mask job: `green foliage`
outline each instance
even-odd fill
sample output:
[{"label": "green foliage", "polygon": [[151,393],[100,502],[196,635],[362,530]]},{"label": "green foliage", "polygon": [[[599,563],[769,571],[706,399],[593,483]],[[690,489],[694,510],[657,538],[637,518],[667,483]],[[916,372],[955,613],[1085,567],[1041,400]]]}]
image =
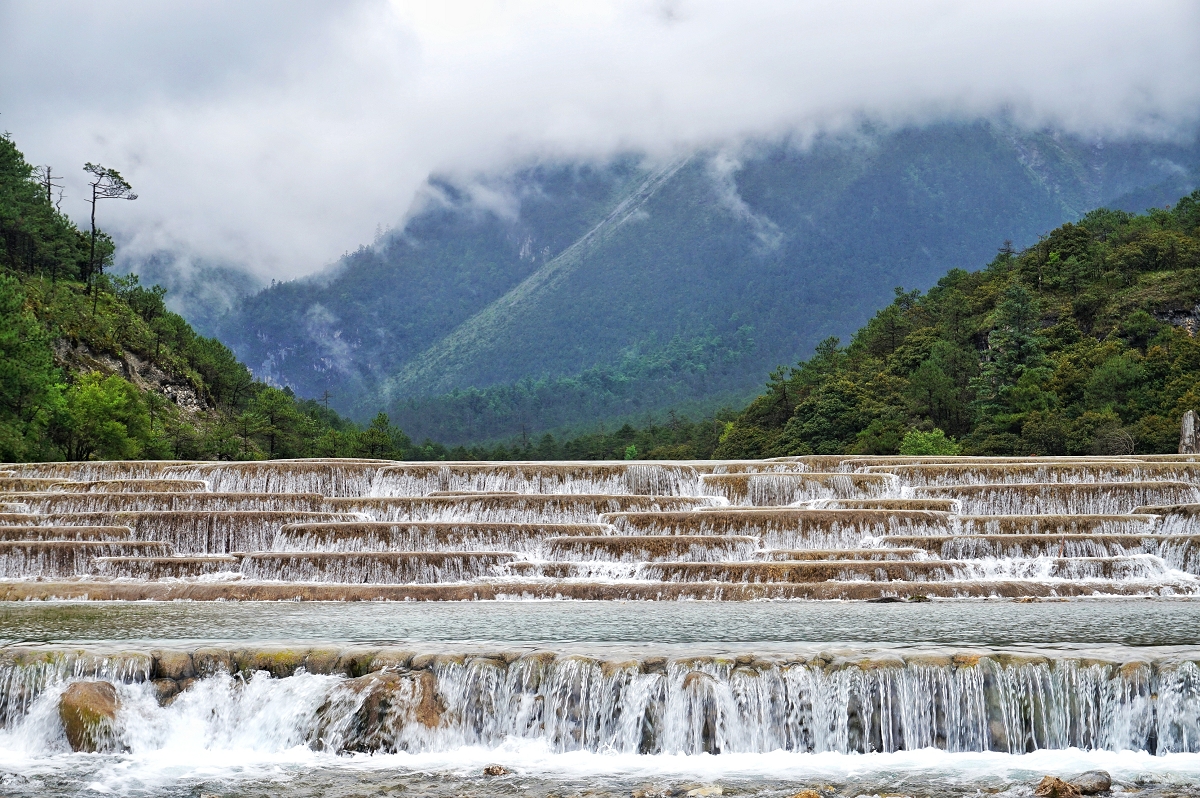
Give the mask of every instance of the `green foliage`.
[{"label": "green foliage", "polygon": [[17,279],[0,274],[0,460],[13,461],[36,458],[42,454],[42,439],[53,412],[61,400],[60,373],[54,365],[49,336],[25,306],[26,297]]},{"label": "green foliage", "polygon": [[[167,309],[161,286],[143,287],[136,275],[112,278],[101,273],[113,254],[110,237],[97,230],[95,260],[90,257],[90,240],[58,212],[9,137],[0,137],[0,348],[0,460],[149,458],[252,459],[267,457],[429,457],[443,454],[437,447],[417,447],[382,414],[362,430],[316,402],[297,400],[292,390],[264,385],[219,341],[198,335],[183,318]],[[129,196],[128,186],[115,171],[98,168],[111,185],[110,197]]]},{"label": "green foliage", "polygon": [[1100,209],[1053,231],[1036,245],[1018,254],[1006,248],[981,272],[952,271],[926,294],[901,292],[842,348],[836,339],[824,342],[813,357],[789,371],[772,372],[767,392],[756,398],[722,435],[714,456],[764,456],[815,453],[1067,455],[1174,451],[1180,415],[1200,402],[1200,340],[1194,336],[1200,293],[1200,191],[1171,208],[1138,215]]},{"label": "green foliage", "polygon": [[947,437],[943,431],[936,428],[928,432],[916,430],[911,430],[905,434],[898,448],[898,454],[908,456],[950,456],[959,455],[963,449],[952,439]]},{"label": "green foliage", "polygon": [[56,434],[67,460],[106,459],[136,459],[146,456],[161,455],[150,432],[149,415],[146,404],[135,386],[120,376],[103,377],[96,373],[82,374],[76,383],[69,388],[54,425]]},{"label": "green foliage", "polygon": [[[470,444],[488,440],[507,439],[533,426],[550,430],[593,425],[598,418],[634,418],[663,405],[682,407],[699,389],[738,365],[755,346],[752,328],[744,325],[730,335],[721,336],[712,329],[689,339],[677,335],[662,345],[653,337],[623,352],[616,364],[595,366],[570,377],[531,379],[484,389],[468,389],[433,398],[398,402],[391,409],[391,415],[415,435],[433,437],[450,444]],[[723,400],[745,401],[745,395],[721,396],[711,396],[701,409],[715,408]]]}]

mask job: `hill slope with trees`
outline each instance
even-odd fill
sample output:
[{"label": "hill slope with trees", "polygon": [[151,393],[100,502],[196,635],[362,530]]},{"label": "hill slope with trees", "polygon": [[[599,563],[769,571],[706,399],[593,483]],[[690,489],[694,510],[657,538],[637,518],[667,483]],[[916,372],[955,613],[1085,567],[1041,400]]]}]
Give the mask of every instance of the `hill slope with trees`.
[{"label": "hill slope with trees", "polygon": [[351,255],[318,279],[281,283],[246,299],[218,325],[219,336],[260,376],[310,398],[330,394],[332,406],[363,421],[382,409],[415,437],[462,443],[616,424],[675,408],[708,413],[723,404],[742,405],[754,396],[762,374],[779,362],[793,362],[831,335],[847,337],[890,299],[893,285],[927,289],[952,267],[983,262],[1005,238],[1020,246],[1100,205],[1136,210],[1168,203],[1197,187],[1200,147],[1196,143],[1094,142],[980,122],[895,130],[864,130],[851,137],[818,140],[806,148],[770,141],[737,153],[703,152],[663,164],[630,157],[606,164],[546,163],[504,174],[432,182],[427,203],[399,230]]},{"label": "hill slope with trees", "polygon": [[325,456],[413,457],[423,455],[382,414],[363,430],[312,400],[298,401],[291,392],[260,383],[223,343],[197,334],[181,316],[166,310],[163,288],[142,286],[135,275],[113,278],[103,272],[115,253],[110,236],[81,231],[53,205],[51,194],[8,135],[0,136],[0,461],[137,458],[254,459],[266,457]]},{"label": "hill slope with trees", "polygon": [[767,391],[726,426],[712,454],[716,457],[753,457],[818,453],[894,454],[903,450],[990,455],[1070,455],[1176,451],[1181,414],[1200,405],[1200,192],[1195,192],[1170,210],[1155,210],[1143,215],[1100,209],[1057,229],[1023,252],[1003,251],[982,271],[952,270],[927,293],[898,291],[893,303],[881,311],[843,347],[835,337],[820,343],[814,356],[797,367],[773,371]]}]

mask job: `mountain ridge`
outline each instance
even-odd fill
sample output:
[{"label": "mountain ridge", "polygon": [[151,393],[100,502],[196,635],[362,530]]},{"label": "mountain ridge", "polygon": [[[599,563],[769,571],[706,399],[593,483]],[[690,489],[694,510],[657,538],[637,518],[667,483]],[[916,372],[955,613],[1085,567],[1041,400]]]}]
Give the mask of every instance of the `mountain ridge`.
[{"label": "mountain ridge", "polygon": [[[980,260],[1007,238],[1020,246],[1097,206],[1127,195],[1134,202],[1168,202],[1194,187],[1200,170],[1200,146],[1138,142],[1098,146],[1069,137],[1019,131],[999,124],[973,123],[867,133],[848,141],[818,141],[804,151],[769,141],[747,149],[737,158],[719,151],[690,153],[638,207],[637,215],[567,255],[595,224],[581,224],[589,216],[605,220],[651,172],[634,156],[602,164],[540,165],[490,179],[514,198],[506,217],[470,203],[470,185],[437,184],[448,199],[411,218],[403,230],[373,248],[349,255],[322,289],[284,283],[248,298],[221,323],[221,336],[264,378],[308,396],[330,395],[333,405],[362,419],[383,408],[418,436],[459,443],[454,430],[487,428],[490,438],[547,427],[536,418],[518,420],[499,397],[480,418],[454,420],[455,391],[512,391],[523,380],[579,380],[591,369],[622,369],[617,364],[648,341],[703,340],[711,334],[727,338],[749,325],[756,343],[701,382],[660,374],[637,411],[663,412],[673,403],[719,394],[751,396],[760,374],[778,362],[793,362],[827,335],[849,335],[897,286],[926,288],[948,269]],[[600,405],[568,422],[573,425],[624,412],[629,400],[616,394],[611,412]],[[565,419],[574,397],[544,397],[547,418]],[[415,403],[427,409],[444,399],[437,425],[411,410]],[[546,261],[566,256],[569,262],[549,269]]]}]

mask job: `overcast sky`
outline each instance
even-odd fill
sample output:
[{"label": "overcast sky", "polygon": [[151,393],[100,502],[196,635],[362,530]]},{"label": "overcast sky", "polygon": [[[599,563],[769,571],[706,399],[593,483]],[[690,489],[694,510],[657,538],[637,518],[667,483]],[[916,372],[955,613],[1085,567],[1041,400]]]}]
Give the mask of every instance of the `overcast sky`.
[{"label": "overcast sky", "polygon": [[922,1],[681,0],[352,2],[207,0],[201,2],[0,0],[0,122],[33,163],[48,163],[69,175],[65,210],[84,220],[81,164],[90,159],[123,171],[142,198],[103,206],[104,225],[123,234],[132,253],[165,248],[241,263],[264,276],[289,277],[312,272],[402,221],[420,185],[432,171],[466,175],[536,157],[603,157],[619,150],[643,150],[655,157],[698,146],[735,146],[744,139],[840,129],[866,118],[894,125],[1007,113],[1020,122],[1099,137],[1177,136],[1200,123],[1200,4],[1194,0]]}]

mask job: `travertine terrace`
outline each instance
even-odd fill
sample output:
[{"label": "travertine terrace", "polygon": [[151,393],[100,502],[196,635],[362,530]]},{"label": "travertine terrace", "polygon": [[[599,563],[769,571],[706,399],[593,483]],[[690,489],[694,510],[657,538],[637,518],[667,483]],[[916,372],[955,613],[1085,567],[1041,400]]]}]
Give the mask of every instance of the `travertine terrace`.
[{"label": "travertine terrace", "polygon": [[1181,595],[1200,588],[1200,464],[1193,455],[1172,457],[1071,459],[806,457],[747,462],[411,463],[365,460],[318,460],[241,463],[125,462],[18,464],[0,466],[0,578],[6,598],[442,599],[536,598],[721,599],[789,598],[848,599],[992,596]]}]

